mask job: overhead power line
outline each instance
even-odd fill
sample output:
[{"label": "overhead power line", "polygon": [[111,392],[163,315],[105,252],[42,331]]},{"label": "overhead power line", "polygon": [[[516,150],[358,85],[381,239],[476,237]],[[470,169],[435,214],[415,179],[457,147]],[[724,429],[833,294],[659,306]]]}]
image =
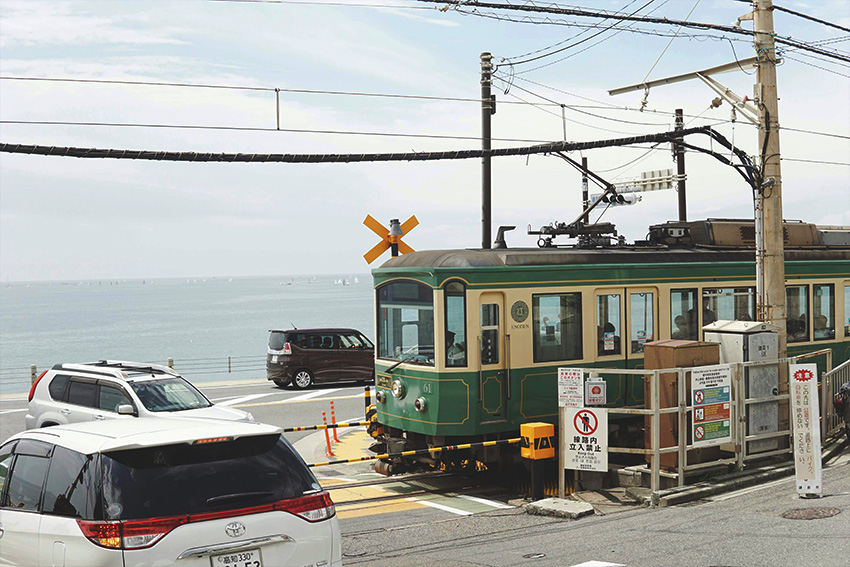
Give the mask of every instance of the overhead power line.
[{"label": "overhead power line", "polygon": [[[531,2],[519,5],[489,2],[477,0],[465,0],[458,4],[441,0],[415,0],[419,2],[443,4],[450,8],[461,6],[465,8],[476,7],[492,9],[544,13],[593,18],[607,18],[663,25],[678,25],[684,27],[705,30],[709,29],[723,31],[728,33],[753,37],[756,32],[734,26],[722,25],[671,19],[662,17],[642,16],[633,16],[610,12],[595,12],[580,8],[568,8],[555,5],[539,6]],[[834,52],[821,49],[812,45],[789,38],[776,35],[774,39],[776,43],[792,46],[838,60],[850,62],[850,57]]]},{"label": "overhead power line", "polygon": [[773,9],[775,10],[785,12],[799,17],[805,19],[815,22],[838,29],[846,32],[850,32],[850,29],[836,24],[834,23],[819,19],[812,16],[773,4]]},{"label": "overhead power line", "polygon": [[678,137],[697,133],[723,137],[707,126],[683,130],[608,140],[584,142],[553,142],[527,147],[426,152],[347,154],[280,154],[177,152],[142,150],[107,149],[0,143],[0,152],[10,153],[85,158],[105,158],[162,161],[205,162],[316,163],[334,163],[449,160],[541,154],[563,151],[581,151],[600,148],[645,143],[670,141]]}]

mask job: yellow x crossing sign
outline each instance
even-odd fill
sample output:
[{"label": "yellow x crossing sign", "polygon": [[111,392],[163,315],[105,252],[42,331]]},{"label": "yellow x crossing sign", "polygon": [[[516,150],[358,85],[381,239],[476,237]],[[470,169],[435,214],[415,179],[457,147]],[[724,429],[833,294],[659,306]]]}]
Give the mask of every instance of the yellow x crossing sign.
[{"label": "yellow x crossing sign", "polygon": [[393,256],[397,256],[399,252],[403,254],[409,253],[415,251],[400,239],[419,224],[415,216],[412,216],[401,225],[397,219],[391,219],[389,230],[378,221],[369,215],[367,215],[363,223],[379,236],[382,240],[371,249],[364,255],[364,259],[370,264],[388,249],[393,249]]}]

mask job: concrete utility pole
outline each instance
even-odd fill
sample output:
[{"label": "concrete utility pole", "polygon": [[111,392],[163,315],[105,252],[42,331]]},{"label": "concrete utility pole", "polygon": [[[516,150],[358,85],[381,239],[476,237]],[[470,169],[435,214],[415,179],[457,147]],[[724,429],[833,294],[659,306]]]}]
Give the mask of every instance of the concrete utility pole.
[{"label": "concrete utility pole", "polygon": [[783,220],[777,82],[772,0],[755,0],[753,16],[757,62],[757,82],[754,88],[754,95],[759,109],[759,152],[762,171],[762,186],[757,189],[757,200],[761,202],[763,250],[763,289],[758,290],[760,320],[765,320],[779,327],[779,357],[784,358],[787,352],[786,311]]},{"label": "concrete utility pole", "polygon": [[[482,146],[483,150],[491,150],[491,117],[495,112],[495,101],[491,93],[492,55],[488,52],[483,52],[480,57],[481,61]],[[482,249],[491,249],[491,156],[482,156]]]},{"label": "concrete utility pole", "polygon": [[[679,221],[687,222],[686,189],[685,176],[686,172],[685,167],[685,149],[680,143],[674,143],[674,152],[677,165],[678,185],[677,183],[678,197],[678,207]],[[675,130],[680,130],[684,129],[683,109],[675,109]],[[681,138],[676,139],[681,140]]]}]

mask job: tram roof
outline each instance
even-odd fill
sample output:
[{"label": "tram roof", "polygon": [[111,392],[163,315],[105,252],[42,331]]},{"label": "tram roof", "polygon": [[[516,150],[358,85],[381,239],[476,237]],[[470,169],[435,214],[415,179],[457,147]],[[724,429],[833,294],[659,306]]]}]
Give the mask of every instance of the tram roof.
[{"label": "tram roof", "polygon": [[[669,248],[627,246],[606,248],[543,248],[429,250],[415,252],[391,258],[377,269],[394,268],[466,268],[489,267],[577,265],[610,264],[683,263],[706,262],[755,262],[755,253],[754,249],[703,248]],[[816,249],[785,249],[786,261],[826,260],[839,260],[850,261],[850,249],[829,249],[820,247]]]}]

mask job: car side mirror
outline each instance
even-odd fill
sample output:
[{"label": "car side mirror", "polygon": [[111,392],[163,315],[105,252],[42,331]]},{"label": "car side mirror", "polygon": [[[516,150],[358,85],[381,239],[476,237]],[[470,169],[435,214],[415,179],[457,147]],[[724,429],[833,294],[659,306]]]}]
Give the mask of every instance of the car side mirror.
[{"label": "car side mirror", "polygon": [[132,405],[128,404],[122,404],[118,406],[117,414],[122,415],[131,415],[136,416],[138,415],[136,411]]}]

